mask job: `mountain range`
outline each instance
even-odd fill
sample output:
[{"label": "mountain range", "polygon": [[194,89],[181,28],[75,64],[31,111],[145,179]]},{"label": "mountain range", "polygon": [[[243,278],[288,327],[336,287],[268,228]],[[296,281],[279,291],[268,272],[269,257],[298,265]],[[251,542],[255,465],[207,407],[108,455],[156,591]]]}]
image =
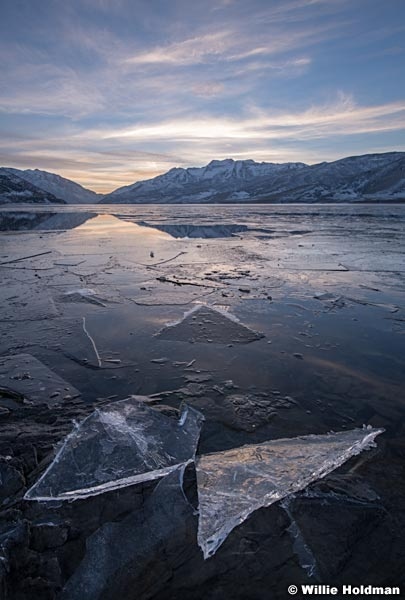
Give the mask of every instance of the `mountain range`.
[{"label": "mountain range", "polygon": [[405,201],[405,152],[391,152],[382,154],[370,154],[345,158],[330,163],[324,162],[313,165],[298,162],[282,164],[229,159],[212,161],[204,167],[174,168],[162,175],[122,187],[109,194],[102,196],[58,175],[38,170],[21,170],[9,168],[0,168],[0,203],[22,202],[127,204],[158,203],[296,203],[379,201]]}]

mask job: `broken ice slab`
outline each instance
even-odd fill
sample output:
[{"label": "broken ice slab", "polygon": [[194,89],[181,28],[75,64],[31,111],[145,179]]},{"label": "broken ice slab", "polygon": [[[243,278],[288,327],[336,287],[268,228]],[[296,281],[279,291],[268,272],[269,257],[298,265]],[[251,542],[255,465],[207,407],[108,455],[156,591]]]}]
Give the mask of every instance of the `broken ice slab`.
[{"label": "broken ice slab", "polygon": [[244,522],[251,513],[262,507],[266,507],[290,494],[301,490],[314,481],[323,477],[341,465],[351,457],[373,446],[375,437],[383,432],[383,429],[364,428],[322,435],[310,435],[293,438],[280,439],[256,445],[248,445],[225,451],[200,456],[196,462],[197,483],[199,503],[199,515],[198,542],[204,553],[204,559],[213,555],[235,527]]},{"label": "broken ice slab", "polygon": [[146,405],[142,396],[135,396],[113,403],[96,410],[76,427],[65,439],[51,464],[35,485],[26,493],[25,498],[31,500],[73,500],[98,494],[161,477],[176,469],[179,464],[187,464],[194,459],[203,420],[203,416],[193,408],[184,405],[178,421]]},{"label": "broken ice slab", "polygon": [[69,397],[70,398],[79,396],[80,392],[34,357],[29,354],[18,354],[0,357],[0,387],[3,386],[23,396],[30,402],[34,404],[45,404],[52,406],[59,404]]},{"label": "broken ice slab", "polygon": [[79,288],[77,289],[73,289],[63,293],[58,298],[59,302],[70,303],[83,302],[100,306],[105,307],[105,300],[98,296],[96,291],[90,288]]},{"label": "broken ice slab", "polygon": [[[17,282],[9,277],[7,279],[3,268],[1,271],[2,284],[0,287],[0,297],[1,309],[0,322],[4,321],[13,322],[47,320],[58,316],[58,312],[53,300],[46,291],[39,288],[36,284],[28,285],[29,279],[31,275],[27,276],[27,271],[21,269],[21,277],[24,278],[26,283]],[[8,276],[11,268],[6,275]]]},{"label": "broken ice slab", "polygon": [[[179,467],[160,481],[150,496],[146,498],[141,507],[134,510],[121,520],[105,523],[86,540],[86,551],[82,561],[65,586],[61,594],[60,600],[98,600],[104,598],[128,598],[136,583],[136,598],[150,597],[164,587],[178,563],[184,561],[184,549],[190,539],[190,533],[195,531],[195,517],[182,489],[183,467]],[[158,576],[153,568],[151,571],[151,564],[158,565]],[[168,541],[171,547],[168,552]]]},{"label": "broken ice slab", "polygon": [[157,335],[163,339],[167,340],[178,341],[201,342],[206,343],[212,342],[221,344],[234,343],[249,343],[262,338],[264,335],[251,329],[237,321],[235,317],[218,310],[205,305],[200,305],[187,312],[180,321],[166,326]]}]

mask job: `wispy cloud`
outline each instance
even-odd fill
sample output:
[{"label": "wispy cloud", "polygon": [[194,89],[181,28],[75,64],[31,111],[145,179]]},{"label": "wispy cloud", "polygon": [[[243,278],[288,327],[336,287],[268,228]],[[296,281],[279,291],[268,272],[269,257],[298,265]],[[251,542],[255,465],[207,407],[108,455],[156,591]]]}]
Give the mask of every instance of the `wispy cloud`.
[{"label": "wispy cloud", "polygon": [[357,106],[351,96],[341,95],[336,103],[312,107],[300,112],[287,112],[279,113],[258,109],[259,116],[231,119],[206,117],[165,121],[137,127],[105,132],[94,132],[94,136],[100,135],[100,139],[130,139],[143,141],[161,139],[176,141],[193,140],[197,143],[202,139],[212,139],[235,140],[246,139],[253,140],[274,138],[278,139],[289,138],[309,139],[314,137],[348,135],[367,132],[386,131],[405,128],[405,102],[396,102],[374,106]]},{"label": "wispy cloud", "polygon": [[146,51],[139,51],[132,55],[123,59],[123,64],[127,66],[151,66],[182,67],[217,62],[236,62],[288,53],[309,45],[318,43],[326,38],[330,39],[335,35],[341,35],[339,28],[343,23],[337,22],[318,24],[307,24],[290,28],[260,28],[253,32],[252,23],[248,20],[246,24],[240,22],[237,27],[230,25],[226,29],[208,33],[203,32],[198,35],[186,38],[161,46],[155,46]]},{"label": "wispy cloud", "polygon": [[212,97],[217,96],[223,93],[225,89],[224,84],[219,82],[213,81],[209,81],[207,82],[197,83],[192,86],[193,93],[199,96],[208,97]]},{"label": "wispy cloud", "polygon": [[[327,36],[331,37],[338,29],[338,23],[306,23],[298,25],[278,27],[257,25],[254,9],[247,19],[241,19],[236,13],[224,27],[193,23],[189,35],[172,34],[174,41],[159,45],[142,43],[136,38],[121,37],[108,27],[100,27],[93,23],[89,27],[77,20],[69,5],[58,19],[59,38],[52,32],[56,52],[51,53],[40,45],[30,46],[27,39],[2,44],[0,49],[4,58],[3,86],[0,90],[0,111],[10,113],[54,115],[77,119],[90,115],[104,115],[112,111],[118,115],[136,112],[147,117],[154,103],[151,94],[158,93],[167,112],[168,105],[182,107],[185,91],[199,98],[227,97],[229,89],[233,95],[246,92],[246,82],[235,83],[236,79],[249,77],[249,92],[253,93],[273,77],[301,76],[313,63],[310,54],[290,55],[312,44],[318,43]],[[87,0],[87,5],[104,13],[113,10],[114,17],[121,11],[130,11],[130,3],[121,0],[121,8],[113,7],[109,0]],[[294,7],[297,2],[287,2],[277,9],[284,13]],[[261,72],[266,80],[260,78]]]},{"label": "wispy cloud", "polygon": [[186,65],[190,65],[212,60],[213,57],[221,55],[233,45],[230,32],[226,31],[216,33],[208,34],[193,38],[188,39],[165,46],[155,48],[149,51],[143,52],[128,58],[124,62],[128,64],[142,65],[153,64]]}]

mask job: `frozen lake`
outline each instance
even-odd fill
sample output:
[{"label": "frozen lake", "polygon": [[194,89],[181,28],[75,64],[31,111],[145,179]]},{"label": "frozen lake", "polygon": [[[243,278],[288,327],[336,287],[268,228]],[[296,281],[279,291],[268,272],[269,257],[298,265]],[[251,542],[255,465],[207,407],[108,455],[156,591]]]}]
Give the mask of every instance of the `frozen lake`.
[{"label": "frozen lake", "polygon": [[[185,401],[206,416],[198,452],[216,452],[268,440],[351,429],[366,424],[386,429],[373,450],[359,456],[294,498],[287,511],[278,506],[258,511],[230,535],[215,557],[205,563],[187,536],[176,551],[176,536],[167,551],[174,558],[151,595],[141,593],[140,598],[214,598],[215,585],[231,598],[285,598],[287,585],[300,582],[400,584],[405,550],[399,531],[405,527],[405,484],[403,466],[405,446],[405,205],[363,205],[125,205],[1,207],[0,214],[0,420],[0,454],[11,456],[14,469],[23,471],[26,482],[15,489],[15,503],[49,458],[54,445],[70,430],[72,418],[81,418],[95,406],[134,394],[149,396],[168,413]],[[85,551],[85,538],[107,520],[118,521],[132,503],[129,489],[113,493],[117,508],[100,508],[100,500],[83,500],[80,508],[56,509],[17,505],[29,522],[55,516],[82,532],[60,546],[61,585],[72,575]],[[37,361],[49,370],[41,395],[34,394]],[[95,512],[94,522],[84,524],[87,509]],[[312,571],[302,567],[309,556],[316,566]],[[292,541],[298,527],[301,553]],[[133,584],[146,585],[143,574]],[[63,550],[68,543],[78,555]],[[251,589],[243,588],[249,578]]]}]

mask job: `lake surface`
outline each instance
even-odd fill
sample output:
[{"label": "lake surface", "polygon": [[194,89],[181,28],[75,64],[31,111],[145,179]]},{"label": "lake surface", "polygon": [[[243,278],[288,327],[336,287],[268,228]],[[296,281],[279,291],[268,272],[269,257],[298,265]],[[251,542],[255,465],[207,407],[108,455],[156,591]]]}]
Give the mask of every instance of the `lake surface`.
[{"label": "lake surface", "polygon": [[[174,540],[167,553],[174,555],[169,574],[150,558],[150,569],[162,578],[162,585],[148,586],[144,575],[137,575],[132,584],[142,590],[140,598],[266,598],[286,598],[288,585],[303,582],[404,585],[405,546],[401,532],[405,524],[405,205],[182,205],[7,206],[0,209],[0,357],[30,354],[80,393],[79,416],[97,405],[133,394],[153,397],[154,401],[176,410],[184,400],[206,416],[199,446],[200,454],[273,439],[346,430],[367,425],[386,428],[375,449],[351,459],[345,466],[296,497],[289,512],[277,505],[258,511],[230,535],[215,557],[204,562],[189,536],[186,549]],[[34,446],[38,464],[52,453],[52,448],[69,430],[73,411],[70,401],[75,394],[59,388],[43,390],[48,416],[55,410],[62,421],[40,420],[33,406],[23,409],[10,397],[0,398],[3,438],[0,432],[0,452],[12,454],[29,480],[34,467],[26,449]],[[88,536],[107,520],[119,520],[131,501],[131,489],[118,493],[122,512],[104,508],[98,522],[66,542],[78,546],[77,556],[67,558],[65,543],[57,553],[61,568],[60,589],[78,566]],[[291,534],[292,518],[316,566],[311,577]],[[229,318],[262,335],[237,339],[225,321]],[[49,517],[49,508],[25,508],[20,509],[28,520]],[[195,311],[195,321],[176,330],[169,325],[181,322],[190,311]],[[213,326],[201,307],[216,311],[222,323]],[[72,507],[65,519],[74,524],[79,518]],[[63,402],[56,410],[51,405],[52,395]],[[2,378],[0,384],[13,389],[13,382]],[[13,445],[12,431],[20,437]]]}]

